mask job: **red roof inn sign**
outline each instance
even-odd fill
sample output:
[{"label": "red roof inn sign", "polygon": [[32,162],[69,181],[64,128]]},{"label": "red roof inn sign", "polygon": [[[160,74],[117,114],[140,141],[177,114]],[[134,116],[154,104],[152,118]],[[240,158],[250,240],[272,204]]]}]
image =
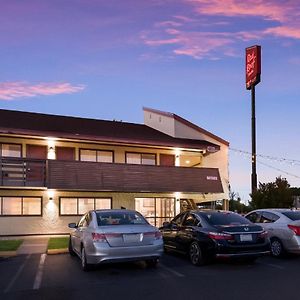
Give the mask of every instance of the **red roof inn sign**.
[{"label": "red roof inn sign", "polygon": [[246,48],[246,88],[250,90],[252,86],[254,86],[260,82],[261,68],[261,46],[256,45]]}]

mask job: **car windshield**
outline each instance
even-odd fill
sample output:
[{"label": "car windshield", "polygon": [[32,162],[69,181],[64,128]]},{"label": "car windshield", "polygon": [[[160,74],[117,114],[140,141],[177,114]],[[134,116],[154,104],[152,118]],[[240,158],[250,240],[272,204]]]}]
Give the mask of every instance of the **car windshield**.
[{"label": "car windshield", "polygon": [[122,225],[135,225],[148,224],[148,223],[143,216],[138,213],[134,212],[129,212],[123,211],[125,212],[106,211],[108,212],[96,212],[98,226]]},{"label": "car windshield", "polygon": [[283,212],[281,213],[290,219],[294,221],[299,220],[300,220],[300,211],[286,211],[288,212]]},{"label": "car windshield", "polygon": [[224,212],[214,212],[210,213],[205,213],[204,216],[208,223],[212,225],[236,225],[251,224],[251,222],[245,218],[239,215],[234,213]]}]

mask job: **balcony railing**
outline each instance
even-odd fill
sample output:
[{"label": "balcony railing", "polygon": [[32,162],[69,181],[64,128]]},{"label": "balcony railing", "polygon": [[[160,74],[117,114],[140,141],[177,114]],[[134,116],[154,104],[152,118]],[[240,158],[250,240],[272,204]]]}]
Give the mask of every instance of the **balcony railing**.
[{"label": "balcony railing", "polygon": [[218,169],[214,168],[198,168],[163,166],[141,165],[114,163],[99,163],[75,161],[45,160],[14,158],[2,158],[0,161],[0,186],[9,187],[46,187],[52,189],[56,189],[84,191],[103,191],[126,192],[177,192],[216,193],[222,193],[223,190]]},{"label": "balcony railing", "polygon": [[13,158],[0,158],[0,186],[17,187],[46,187],[46,160],[33,159]]},{"label": "balcony railing", "polygon": [[48,188],[54,189],[77,190],[88,190],[126,192],[176,192],[223,193],[222,184],[220,178],[219,172],[217,168],[199,168],[139,165],[115,163],[100,163],[73,161],[66,161],[48,160]]}]

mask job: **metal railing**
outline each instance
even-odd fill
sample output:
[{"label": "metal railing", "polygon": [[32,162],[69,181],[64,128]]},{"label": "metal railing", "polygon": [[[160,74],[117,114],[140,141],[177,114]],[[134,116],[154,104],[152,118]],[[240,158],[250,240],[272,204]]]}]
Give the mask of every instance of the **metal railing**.
[{"label": "metal railing", "polygon": [[32,187],[46,187],[46,160],[35,159],[13,158],[0,158],[0,186],[12,186],[17,187],[21,186]]}]

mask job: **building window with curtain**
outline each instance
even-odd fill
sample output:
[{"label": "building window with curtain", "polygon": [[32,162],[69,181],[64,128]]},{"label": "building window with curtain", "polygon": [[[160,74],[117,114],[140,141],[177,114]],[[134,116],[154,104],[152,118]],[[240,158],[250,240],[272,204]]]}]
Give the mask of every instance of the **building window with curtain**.
[{"label": "building window with curtain", "polygon": [[111,205],[112,199],[110,198],[101,198],[79,197],[60,197],[59,206],[60,215],[82,215],[88,211],[90,210],[99,209],[111,209],[112,203]]}]

